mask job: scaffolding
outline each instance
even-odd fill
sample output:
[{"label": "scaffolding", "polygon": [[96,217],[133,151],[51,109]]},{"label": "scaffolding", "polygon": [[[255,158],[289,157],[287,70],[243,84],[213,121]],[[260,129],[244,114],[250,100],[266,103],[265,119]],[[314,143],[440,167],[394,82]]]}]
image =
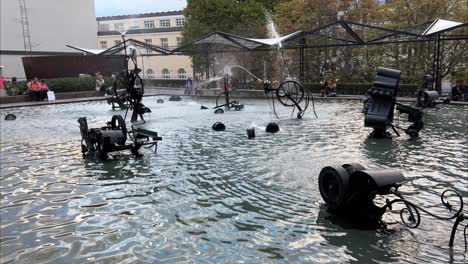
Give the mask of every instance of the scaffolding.
[{"label": "scaffolding", "polygon": [[23,38],[24,44],[24,50],[27,52],[32,52],[32,46],[29,28],[29,24],[28,20],[26,4],[26,0],[17,0],[19,1],[20,13],[21,17],[20,20],[22,27]]}]

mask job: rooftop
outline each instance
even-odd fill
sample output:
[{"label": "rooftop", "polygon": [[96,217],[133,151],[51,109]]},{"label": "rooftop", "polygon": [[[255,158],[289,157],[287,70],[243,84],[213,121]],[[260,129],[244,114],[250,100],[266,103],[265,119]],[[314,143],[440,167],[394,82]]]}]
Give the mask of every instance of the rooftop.
[{"label": "rooftop", "polygon": [[149,13],[137,14],[127,15],[111,16],[97,17],[96,20],[99,21],[107,21],[112,20],[129,19],[142,18],[157,17],[172,16],[177,15],[183,15],[183,11],[179,10],[180,11],[173,11],[161,12]]}]

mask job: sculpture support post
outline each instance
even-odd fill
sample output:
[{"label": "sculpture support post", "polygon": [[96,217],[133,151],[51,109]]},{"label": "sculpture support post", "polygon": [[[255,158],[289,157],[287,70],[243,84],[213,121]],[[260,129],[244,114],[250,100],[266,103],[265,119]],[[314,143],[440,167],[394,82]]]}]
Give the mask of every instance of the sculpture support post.
[{"label": "sculpture support post", "polygon": [[228,85],[229,85],[228,75],[226,74],[223,81],[224,81],[224,85],[225,95],[226,104],[225,108],[228,109],[230,108],[229,95],[229,89]]},{"label": "sculpture support post", "polygon": [[441,35],[439,34],[437,35],[436,46],[436,50],[435,48],[436,53],[434,57],[435,57],[435,74],[434,72],[435,80],[435,90],[440,91],[441,91],[441,80],[440,63],[441,55],[440,57],[441,41]]},{"label": "sculpture support post", "polygon": [[305,48],[305,39],[306,38],[302,37],[300,39],[300,80],[301,84],[304,84],[305,74],[305,66],[304,64],[305,60],[304,56],[305,56],[304,52]]}]

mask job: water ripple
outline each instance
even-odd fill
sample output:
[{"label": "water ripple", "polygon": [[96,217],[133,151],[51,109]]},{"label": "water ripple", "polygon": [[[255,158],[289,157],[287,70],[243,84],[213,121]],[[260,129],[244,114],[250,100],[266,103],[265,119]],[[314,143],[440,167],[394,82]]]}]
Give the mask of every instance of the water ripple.
[{"label": "water ripple", "polygon": [[[432,219],[424,215],[419,229],[409,230],[399,223],[398,206],[383,218],[389,224],[385,230],[357,230],[347,228],[327,212],[319,193],[317,183],[318,172],[326,165],[358,162],[369,168],[393,168],[401,170],[409,181],[399,189],[413,201],[439,214],[448,214],[440,203],[440,193],[447,188],[455,189],[468,198],[467,107],[442,106],[440,110],[427,110],[425,114],[426,126],[419,139],[409,139],[406,135],[392,140],[368,139],[369,129],[363,127],[360,102],[317,101],[318,119],[309,114],[302,120],[291,119],[289,110],[279,107],[280,120],[275,120],[266,102],[261,100],[245,100],[246,110],[215,115],[210,110],[200,111],[200,105],[211,105],[213,101],[207,99],[189,100],[157,104],[155,98],[148,97],[145,102],[153,111],[144,128],[158,130],[163,138],[156,155],[145,150],[145,156],[135,159],[127,153],[112,155],[108,163],[82,158],[79,145],[80,137],[76,118],[87,115],[90,128],[102,126],[114,114],[104,102],[35,107],[7,110],[19,118],[13,122],[1,121],[0,192],[1,263],[178,263],[182,262],[195,263],[345,263],[350,262],[403,263],[466,263],[461,234],[455,240],[459,242],[452,251],[447,247],[450,223]],[[275,134],[264,133],[265,125],[272,121],[277,122],[282,130]],[[225,123],[228,130],[222,132],[211,131],[211,124],[218,121]],[[254,126],[258,137],[249,141],[244,130]],[[396,116],[397,122],[405,122],[404,116]],[[8,113],[2,111],[0,121]]]}]

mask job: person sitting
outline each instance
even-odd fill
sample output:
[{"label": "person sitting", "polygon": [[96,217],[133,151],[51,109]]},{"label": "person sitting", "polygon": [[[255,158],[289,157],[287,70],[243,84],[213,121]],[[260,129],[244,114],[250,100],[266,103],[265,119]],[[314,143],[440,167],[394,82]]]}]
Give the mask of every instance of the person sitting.
[{"label": "person sitting", "polygon": [[43,101],[46,97],[47,99],[47,93],[49,90],[48,86],[45,82],[44,80],[41,80],[39,84],[41,89],[41,93],[42,99]]},{"label": "person sitting", "polygon": [[329,89],[326,95],[328,97],[335,97],[336,95],[336,82],[332,80],[330,80],[329,83]]},{"label": "person sitting", "polygon": [[321,84],[322,84],[321,89],[321,97],[324,97],[326,95],[329,88],[329,84],[328,81],[322,81]]},{"label": "person sitting", "polygon": [[42,92],[38,78],[34,78],[33,80],[27,83],[28,93],[32,100],[35,101],[40,101],[43,99]]}]

